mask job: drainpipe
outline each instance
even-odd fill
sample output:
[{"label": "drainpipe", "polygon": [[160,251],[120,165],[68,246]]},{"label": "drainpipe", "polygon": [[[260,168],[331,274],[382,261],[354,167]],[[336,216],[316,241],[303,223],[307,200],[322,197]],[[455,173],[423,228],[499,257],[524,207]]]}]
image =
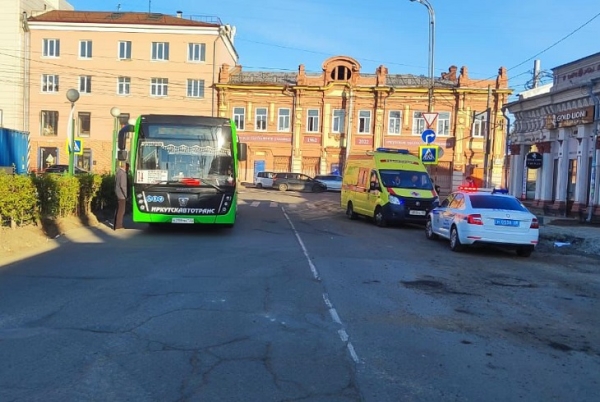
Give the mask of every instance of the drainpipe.
[{"label": "drainpipe", "polygon": [[344,170],[349,156],[351,144],[351,136],[352,126],[353,118],[352,120],[353,112],[353,94],[352,85],[349,88],[349,93],[348,98],[349,102],[347,108],[348,110],[346,118],[347,122],[345,129],[346,133],[346,153],[344,163]]},{"label": "drainpipe", "polygon": [[212,83],[211,88],[212,86],[211,109],[211,116],[215,118],[215,80],[216,64],[217,66],[216,59],[216,45],[217,41],[221,38],[223,27],[219,25],[218,31],[218,35],[214,41],[213,44],[213,48],[212,71]]},{"label": "drainpipe", "polygon": [[[29,117],[30,111],[29,106],[30,76],[30,55],[28,54],[24,58],[23,73],[24,77],[23,94],[23,120],[22,127],[24,132],[29,132]],[[24,45],[23,54],[30,51],[30,32],[27,20],[27,13],[23,11],[22,16],[22,28],[24,32]]]},{"label": "drainpipe", "polygon": [[508,170],[509,172],[508,165],[508,152],[509,146],[510,126],[511,122],[510,118],[507,114],[507,107],[502,107],[503,115],[507,122],[506,131],[505,147],[504,154],[504,188],[508,190]]},{"label": "drainpipe", "polygon": [[590,189],[588,203],[588,211],[587,222],[591,222],[592,220],[593,211],[595,195],[595,187],[597,167],[597,157],[598,151],[596,146],[598,139],[598,126],[600,123],[600,98],[593,92],[594,86],[596,80],[592,80],[588,88],[590,97],[593,99],[595,106],[594,110],[593,129],[593,137],[592,148],[593,150],[590,183]]}]

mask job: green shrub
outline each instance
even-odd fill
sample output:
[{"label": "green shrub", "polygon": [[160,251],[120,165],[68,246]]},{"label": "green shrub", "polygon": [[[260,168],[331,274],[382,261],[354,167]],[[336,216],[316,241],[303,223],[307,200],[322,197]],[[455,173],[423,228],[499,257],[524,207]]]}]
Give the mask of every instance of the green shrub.
[{"label": "green shrub", "polygon": [[84,215],[89,214],[92,210],[92,202],[94,198],[98,193],[101,187],[103,181],[103,177],[98,175],[88,174],[83,175],[78,175],[77,177],[79,181],[79,212]]},{"label": "green shrub", "polygon": [[9,224],[13,227],[19,225],[35,222],[38,217],[38,208],[36,187],[29,176],[17,175],[10,175],[0,172],[0,225],[5,225]]}]

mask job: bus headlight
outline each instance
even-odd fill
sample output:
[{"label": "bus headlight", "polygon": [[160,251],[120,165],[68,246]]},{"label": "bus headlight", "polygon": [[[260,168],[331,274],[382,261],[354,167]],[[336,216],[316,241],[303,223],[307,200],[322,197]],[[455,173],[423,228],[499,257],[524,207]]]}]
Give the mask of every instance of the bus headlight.
[{"label": "bus headlight", "polygon": [[227,212],[227,207],[223,207],[221,211],[223,213]]},{"label": "bus headlight", "polygon": [[140,210],[145,211],[145,209],[146,209],[144,205],[141,205],[139,206]]}]

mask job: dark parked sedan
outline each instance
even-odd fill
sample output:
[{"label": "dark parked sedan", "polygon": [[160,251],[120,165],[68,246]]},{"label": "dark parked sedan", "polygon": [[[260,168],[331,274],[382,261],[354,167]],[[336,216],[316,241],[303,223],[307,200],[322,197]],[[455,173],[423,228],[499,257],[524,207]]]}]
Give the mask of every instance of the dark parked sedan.
[{"label": "dark parked sedan", "polygon": [[303,174],[287,172],[280,172],[273,175],[273,187],[282,191],[292,190],[301,191],[323,192],[327,190],[327,186],[319,181],[318,181],[313,178]]},{"label": "dark parked sedan", "polygon": [[[60,164],[56,164],[48,167],[44,170],[44,173],[67,173],[69,170],[69,166],[67,165]],[[85,174],[89,173],[89,172],[80,168],[76,166],[74,166],[74,173],[77,174]]]}]

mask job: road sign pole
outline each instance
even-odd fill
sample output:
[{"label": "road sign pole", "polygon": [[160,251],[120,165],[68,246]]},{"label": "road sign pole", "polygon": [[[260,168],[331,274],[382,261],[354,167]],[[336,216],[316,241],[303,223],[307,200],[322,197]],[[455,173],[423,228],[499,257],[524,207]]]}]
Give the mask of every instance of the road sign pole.
[{"label": "road sign pole", "polygon": [[70,129],[69,148],[69,175],[73,176],[74,172],[74,161],[75,151],[74,147],[75,139],[75,123],[73,114],[74,108],[74,102],[72,102],[70,119],[71,125]]}]

